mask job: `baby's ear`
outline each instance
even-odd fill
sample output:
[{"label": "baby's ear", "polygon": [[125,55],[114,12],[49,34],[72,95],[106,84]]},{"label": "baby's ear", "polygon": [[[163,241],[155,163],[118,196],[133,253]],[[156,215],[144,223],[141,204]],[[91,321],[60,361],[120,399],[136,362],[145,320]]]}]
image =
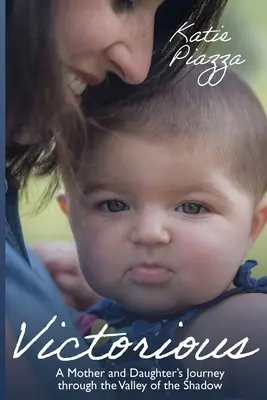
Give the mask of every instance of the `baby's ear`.
[{"label": "baby's ear", "polygon": [[253,243],[257,239],[264,227],[267,223],[267,195],[265,195],[261,200],[255,210],[252,227],[251,234],[251,240]]},{"label": "baby's ear", "polygon": [[68,210],[67,206],[66,195],[64,194],[58,194],[56,198],[59,205],[64,214],[68,215]]},{"label": "baby's ear", "polygon": [[267,206],[266,206],[263,212],[264,214],[265,225],[266,223],[267,225]]}]

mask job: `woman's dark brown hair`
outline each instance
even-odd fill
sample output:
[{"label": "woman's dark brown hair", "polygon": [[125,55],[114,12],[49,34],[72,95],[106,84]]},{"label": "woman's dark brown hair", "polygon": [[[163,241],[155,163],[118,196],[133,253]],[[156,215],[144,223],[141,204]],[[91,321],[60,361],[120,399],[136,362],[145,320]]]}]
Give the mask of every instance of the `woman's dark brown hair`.
[{"label": "woman's dark brown hair", "polygon": [[[64,102],[60,70],[57,60],[56,45],[54,35],[54,23],[56,12],[57,0],[7,0],[7,133],[6,165],[9,178],[22,187],[33,172],[39,175],[51,174],[57,169],[59,153],[61,162],[67,167],[74,164],[69,159],[78,155],[71,151],[79,148],[86,135],[81,116],[77,110],[69,110]],[[168,44],[170,38],[186,20],[189,24],[194,22],[194,26],[186,32],[188,36],[197,31],[202,31],[216,24],[228,0],[166,0],[159,9],[156,16],[155,37],[155,49],[152,61],[152,67],[148,79],[154,79],[160,74],[165,74],[166,80],[170,74],[175,73],[182,67],[182,63],[175,62],[175,68],[168,68],[170,57],[174,55],[175,50],[183,44],[181,35],[177,35],[173,41]],[[101,113],[101,105],[106,105],[110,100],[119,102],[134,91],[143,89],[141,84],[139,88],[124,84],[114,77],[110,77],[106,83],[98,88],[90,88],[85,92],[83,101],[85,115],[92,117],[94,112]],[[37,135],[36,145],[21,145],[13,138],[26,133]],[[93,94],[94,104],[90,103]],[[195,50],[192,46],[191,53]]]}]

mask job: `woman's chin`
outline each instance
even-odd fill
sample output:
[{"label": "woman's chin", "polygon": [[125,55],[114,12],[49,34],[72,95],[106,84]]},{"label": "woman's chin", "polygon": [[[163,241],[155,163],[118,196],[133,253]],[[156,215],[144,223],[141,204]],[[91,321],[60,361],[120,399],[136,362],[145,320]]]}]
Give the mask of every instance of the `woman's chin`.
[{"label": "woman's chin", "polygon": [[14,134],[11,141],[22,146],[29,146],[38,144],[40,142],[41,138],[38,134],[22,133],[18,133],[20,134]]}]

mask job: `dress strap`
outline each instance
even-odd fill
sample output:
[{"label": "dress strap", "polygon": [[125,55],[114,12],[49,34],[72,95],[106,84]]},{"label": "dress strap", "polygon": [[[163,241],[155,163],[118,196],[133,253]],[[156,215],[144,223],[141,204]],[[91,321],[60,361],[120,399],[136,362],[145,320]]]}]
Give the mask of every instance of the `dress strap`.
[{"label": "dress strap", "polygon": [[253,260],[248,260],[242,265],[241,265],[237,273],[233,282],[235,287],[232,289],[224,292],[220,295],[212,300],[198,305],[190,309],[184,314],[183,321],[185,322],[189,322],[204,311],[220,303],[226,299],[231,297],[235,295],[246,293],[260,293],[267,294],[267,276],[264,276],[258,279],[254,278],[251,274],[253,268],[258,265],[257,261]]}]

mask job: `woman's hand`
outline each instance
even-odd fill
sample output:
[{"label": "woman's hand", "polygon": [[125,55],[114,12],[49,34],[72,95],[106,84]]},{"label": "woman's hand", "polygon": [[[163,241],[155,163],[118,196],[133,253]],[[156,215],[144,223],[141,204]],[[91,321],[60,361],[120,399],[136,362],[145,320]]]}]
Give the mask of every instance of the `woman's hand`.
[{"label": "woman's hand", "polygon": [[69,242],[57,241],[55,242],[45,242],[37,243],[31,247],[35,253],[43,263],[62,294],[67,304],[72,307],[80,311],[82,311],[97,301],[99,297],[90,287],[87,283],[80,268],[76,249],[75,245]]}]

